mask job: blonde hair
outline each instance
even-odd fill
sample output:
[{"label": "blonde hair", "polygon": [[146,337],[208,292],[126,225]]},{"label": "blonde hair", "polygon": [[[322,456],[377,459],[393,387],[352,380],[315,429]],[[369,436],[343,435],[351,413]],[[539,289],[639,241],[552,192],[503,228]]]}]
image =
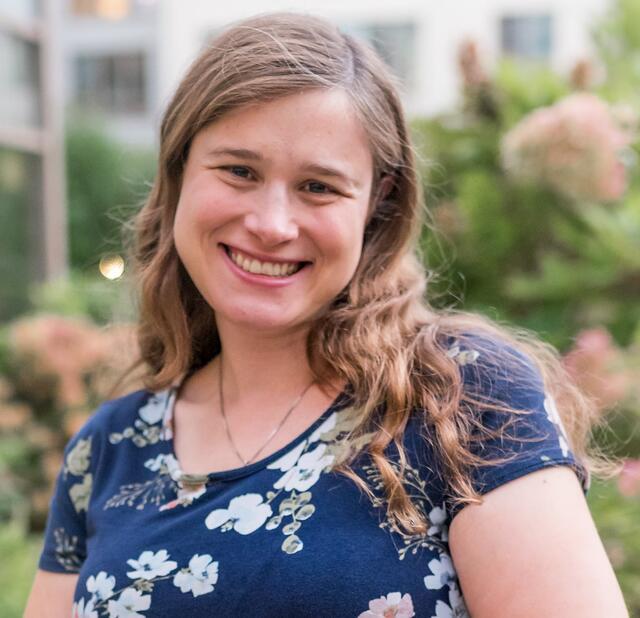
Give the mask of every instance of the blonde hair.
[{"label": "blonde hair", "polygon": [[[614,474],[606,459],[587,453],[588,433],[597,419],[595,409],[563,370],[556,351],[523,330],[497,324],[482,316],[455,310],[434,310],[425,299],[428,279],[417,247],[425,216],[414,151],[398,93],[398,83],[372,48],[319,18],[292,13],[275,13],[238,22],[215,39],[191,65],[166,109],[161,125],[158,173],[147,200],[134,222],[136,271],[140,286],[140,312],[138,330],[141,360],[148,370],[144,383],[151,391],[165,388],[186,372],[204,366],[219,350],[214,314],[192,282],[176,253],[172,228],[184,167],[192,140],[199,131],[234,108],[295,93],[305,89],[336,88],[346,92],[369,137],[374,163],[371,214],[365,229],[362,256],[352,280],[311,328],[307,340],[308,360],[317,382],[348,381],[359,420],[349,436],[351,444],[362,444],[357,437],[373,433],[372,439],[340,462],[334,470],[349,477],[372,498],[372,490],[350,467],[359,451],[366,449],[377,469],[384,489],[388,517],[394,527],[412,533],[427,531],[427,517],[408,496],[401,473],[408,461],[401,441],[411,414],[417,414],[456,503],[479,502],[468,473],[470,465],[488,465],[472,453],[473,433],[481,424],[471,410],[493,409],[523,414],[464,388],[459,366],[448,352],[446,341],[452,337],[463,343],[473,333],[473,347],[482,353],[484,363],[492,364],[492,349],[478,350],[483,341],[504,341],[515,354],[501,353],[495,367],[509,365],[515,375],[526,365],[517,351],[524,353],[541,373],[546,391],[557,400],[573,453],[586,468],[601,474]],[[392,441],[399,452],[400,469],[384,453]],[[521,371],[524,380],[532,372]]]}]

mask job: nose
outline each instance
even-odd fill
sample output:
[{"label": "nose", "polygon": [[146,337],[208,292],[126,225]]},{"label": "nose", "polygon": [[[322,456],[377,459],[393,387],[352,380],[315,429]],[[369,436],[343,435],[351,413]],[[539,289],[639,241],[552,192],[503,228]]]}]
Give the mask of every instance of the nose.
[{"label": "nose", "polygon": [[298,237],[298,226],[295,220],[294,206],[285,186],[267,186],[262,192],[252,194],[253,203],[245,216],[244,224],[248,231],[259,238],[265,246],[275,246]]}]

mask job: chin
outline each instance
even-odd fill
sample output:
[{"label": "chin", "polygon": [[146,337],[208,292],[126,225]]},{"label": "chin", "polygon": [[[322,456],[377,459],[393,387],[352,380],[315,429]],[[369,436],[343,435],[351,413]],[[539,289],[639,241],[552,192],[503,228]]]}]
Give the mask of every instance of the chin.
[{"label": "chin", "polygon": [[227,321],[237,326],[256,331],[257,333],[280,332],[290,330],[298,329],[304,326],[308,321],[307,319],[283,315],[282,311],[278,312],[272,311],[256,312],[255,310],[244,315],[240,312],[226,314],[224,317]]}]

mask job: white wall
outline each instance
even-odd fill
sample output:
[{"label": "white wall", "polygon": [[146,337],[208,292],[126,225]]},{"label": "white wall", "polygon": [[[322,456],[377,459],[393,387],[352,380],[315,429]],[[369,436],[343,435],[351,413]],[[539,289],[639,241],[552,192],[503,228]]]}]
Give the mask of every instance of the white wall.
[{"label": "white wall", "polygon": [[[123,143],[135,146],[147,146],[154,143],[161,103],[158,99],[159,88],[158,77],[159,64],[156,51],[158,25],[156,12],[152,10],[120,20],[112,21],[90,17],[73,15],[68,8],[69,0],[55,0],[64,25],[63,40],[62,40],[65,59],[62,76],[67,107],[76,99],[75,70],[75,63],[78,56],[96,56],[114,54],[141,53],[145,57],[146,67],[146,96],[148,107],[145,111],[119,115],[101,114],[102,120],[113,137]],[[74,107],[68,107],[68,114],[74,114]]]},{"label": "white wall", "polygon": [[413,21],[417,25],[415,89],[404,97],[409,114],[431,114],[450,108],[457,100],[459,90],[456,52],[461,40],[471,36],[478,44],[483,56],[490,65],[499,57],[499,22],[504,14],[548,13],[553,15],[554,31],[552,65],[557,71],[568,72],[577,60],[590,55],[589,28],[592,20],[611,4],[611,0],[493,0],[396,0],[393,4],[387,0],[308,0],[303,3],[280,0],[271,0],[267,5],[257,0],[236,0],[231,3],[212,2],[208,0],[161,0],[159,20],[159,103],[158,118],[184,71],[212,30],[223,27],[231,22],[260,12],[282,10],[312,13],[340,23],[358,21]]}]

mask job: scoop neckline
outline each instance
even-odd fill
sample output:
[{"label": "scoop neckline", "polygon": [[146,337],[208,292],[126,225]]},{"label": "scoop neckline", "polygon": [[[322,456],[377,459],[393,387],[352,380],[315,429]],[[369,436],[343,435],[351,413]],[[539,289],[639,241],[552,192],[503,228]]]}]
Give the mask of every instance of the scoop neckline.
[{"label": "scoop neckline", "polygon": [[175,467],[171,476],[177,481],[188,480],[189,484],[208,483],[215,481],[232,480],[250,475],[264,468],[295,448],[312,434],[327,418],[347,405],[351,397],[351,387],[349,383],[345,386],[316,420],[299,434],[278,450],[248,465],[225,470],[199,473],[184,473],[175,451],[173,424],[174,410],[180,388],[183,381],[170,387],[162,420],[162,429],[165,442],[169,450],[169,455],[173,458]]}]

